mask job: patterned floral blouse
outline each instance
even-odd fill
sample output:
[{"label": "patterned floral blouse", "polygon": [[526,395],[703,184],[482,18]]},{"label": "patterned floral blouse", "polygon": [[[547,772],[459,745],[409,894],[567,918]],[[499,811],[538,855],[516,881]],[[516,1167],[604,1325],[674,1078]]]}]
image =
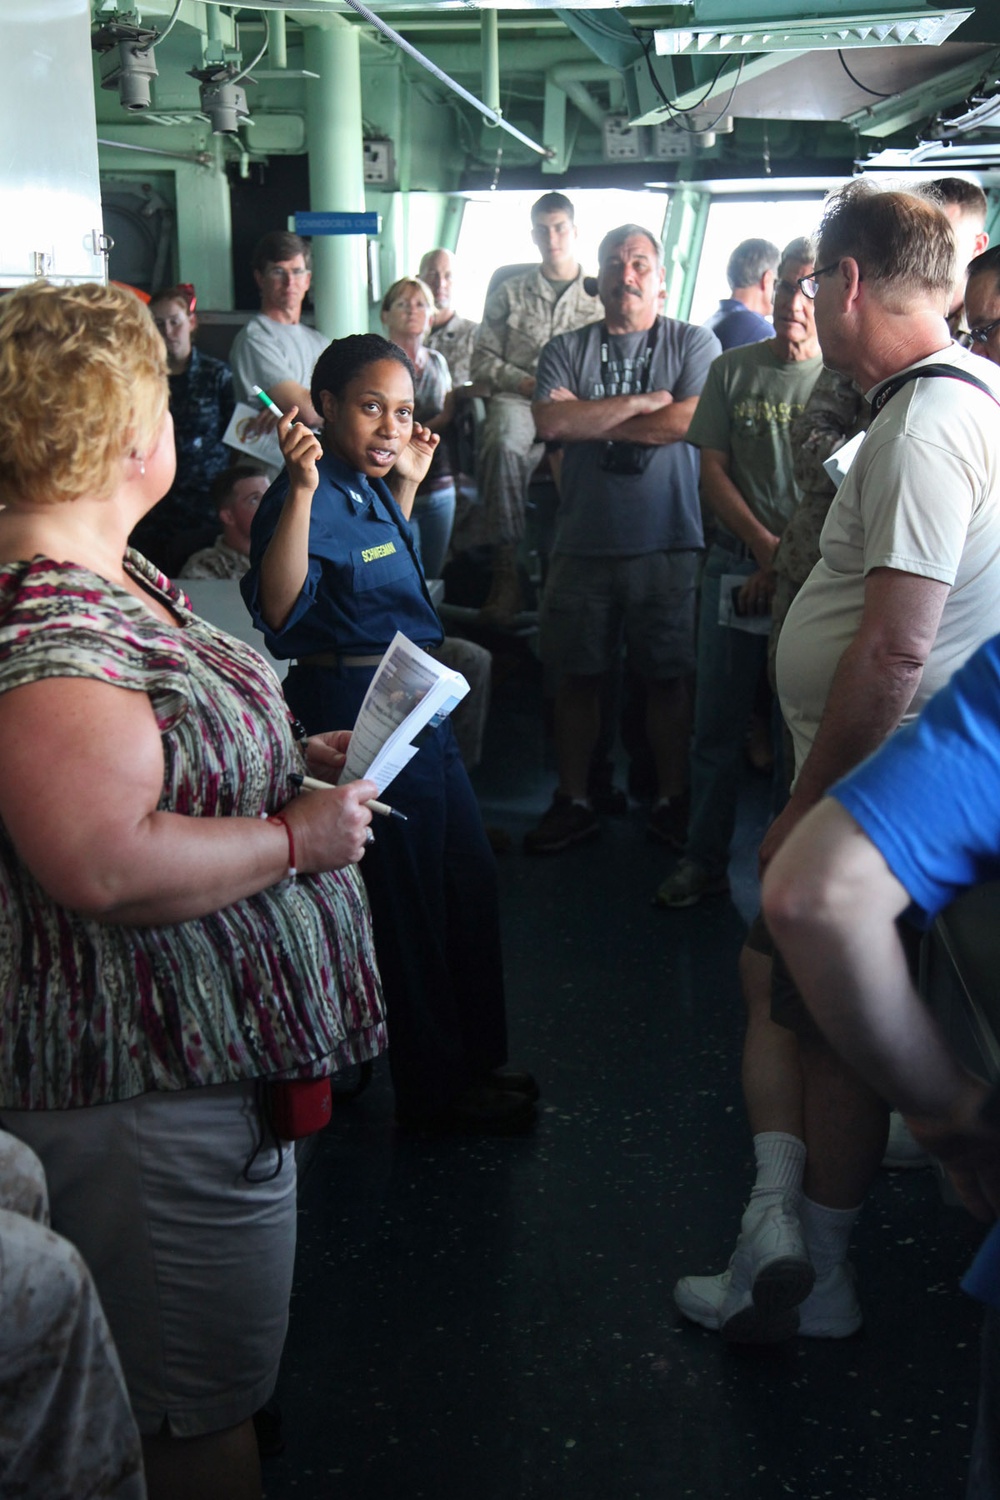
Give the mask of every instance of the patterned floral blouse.
[{"label": "patterned floral blouse", "polygon": [[[383,1012],[365,892],[356,869],[284,881],[208,916],[167,926],[126,927],[85,918],[53,902],[22,863],[0,823],[0,1108],[62,1108],[122,1100],[150,1090],[178,1089],[257,1078],[319,1076],[375,1055],[386,1046]],[[290,776],[302,768],[277,678],[256,652],[193,615],[184,595],[137,553],[128,552],[125,567],[176,613],[177,628],[164,625],[131,594],[82,568],[41,558],[0,565],[0,692],[50,677],[89,678],[148,695],[161,731],[165,772],[159,809],[193,817],[259,816],[282,808],[291,794]]]}]

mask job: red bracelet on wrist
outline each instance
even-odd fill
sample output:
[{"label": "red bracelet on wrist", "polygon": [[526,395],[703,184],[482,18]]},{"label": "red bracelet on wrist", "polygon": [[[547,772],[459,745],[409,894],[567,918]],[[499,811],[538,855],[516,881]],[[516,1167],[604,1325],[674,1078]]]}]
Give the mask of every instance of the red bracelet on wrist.
[{"label": "red bracelet on wrist", "polygon": [[288,843],[288,878],[295,881],[297,874],[294,838],[292,828],[281,814],[273,814],[265,817],[268,823],[282,826],[285,830]]}]

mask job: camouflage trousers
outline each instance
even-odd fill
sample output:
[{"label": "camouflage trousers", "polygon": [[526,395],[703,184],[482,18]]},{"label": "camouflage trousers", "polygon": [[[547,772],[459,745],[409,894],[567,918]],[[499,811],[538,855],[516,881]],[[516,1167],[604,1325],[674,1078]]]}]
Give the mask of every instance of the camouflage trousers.
[{"label": "camouflage trousers", "polygon": [[544,452],[544,444],[537,439],[530,404],[527,400],[511,395],[499,395],[489,399],[485,421],[477,437],[477,480],[486,540],[493,545],[513,545],[523,538],[525,530],[525,506],[528,483]]},{"label": "camouflage trousers", "polygon": [[42,1164],[26,1144],[0,1131],[0,1493],[46,1496],[61,1500],[84,1495],[117,1500],[143,1500],[146,1495],[140,1441],[115,1348],[91,1277],[74,1246],[48,1229],[48,1199]]}]

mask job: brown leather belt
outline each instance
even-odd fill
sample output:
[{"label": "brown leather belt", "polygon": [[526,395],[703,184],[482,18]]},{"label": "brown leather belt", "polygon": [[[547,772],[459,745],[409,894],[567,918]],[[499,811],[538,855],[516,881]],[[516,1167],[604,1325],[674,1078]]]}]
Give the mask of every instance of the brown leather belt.
[{"label": "brown leather belt", "polygon": [[296,658],[296,665],[322,667],[369,667],[379,665],[383,658],[383,654],[359,655],[341,655],[331,652],[324,652]]}]

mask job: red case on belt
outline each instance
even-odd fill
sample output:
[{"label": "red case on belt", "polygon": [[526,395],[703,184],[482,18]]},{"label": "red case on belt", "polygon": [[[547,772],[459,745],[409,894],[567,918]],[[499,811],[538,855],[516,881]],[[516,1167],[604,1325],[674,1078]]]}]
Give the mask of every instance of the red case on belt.
[{"label": "red case on belt", "polygon": [[332,1109],[332,1094],[329,1076],[313,1080],[295,1080],[270,1084],[270,1107],[272,1124],[276,1135],[285,1140],[293,1141],[319,1131],[330,1121]]}]

